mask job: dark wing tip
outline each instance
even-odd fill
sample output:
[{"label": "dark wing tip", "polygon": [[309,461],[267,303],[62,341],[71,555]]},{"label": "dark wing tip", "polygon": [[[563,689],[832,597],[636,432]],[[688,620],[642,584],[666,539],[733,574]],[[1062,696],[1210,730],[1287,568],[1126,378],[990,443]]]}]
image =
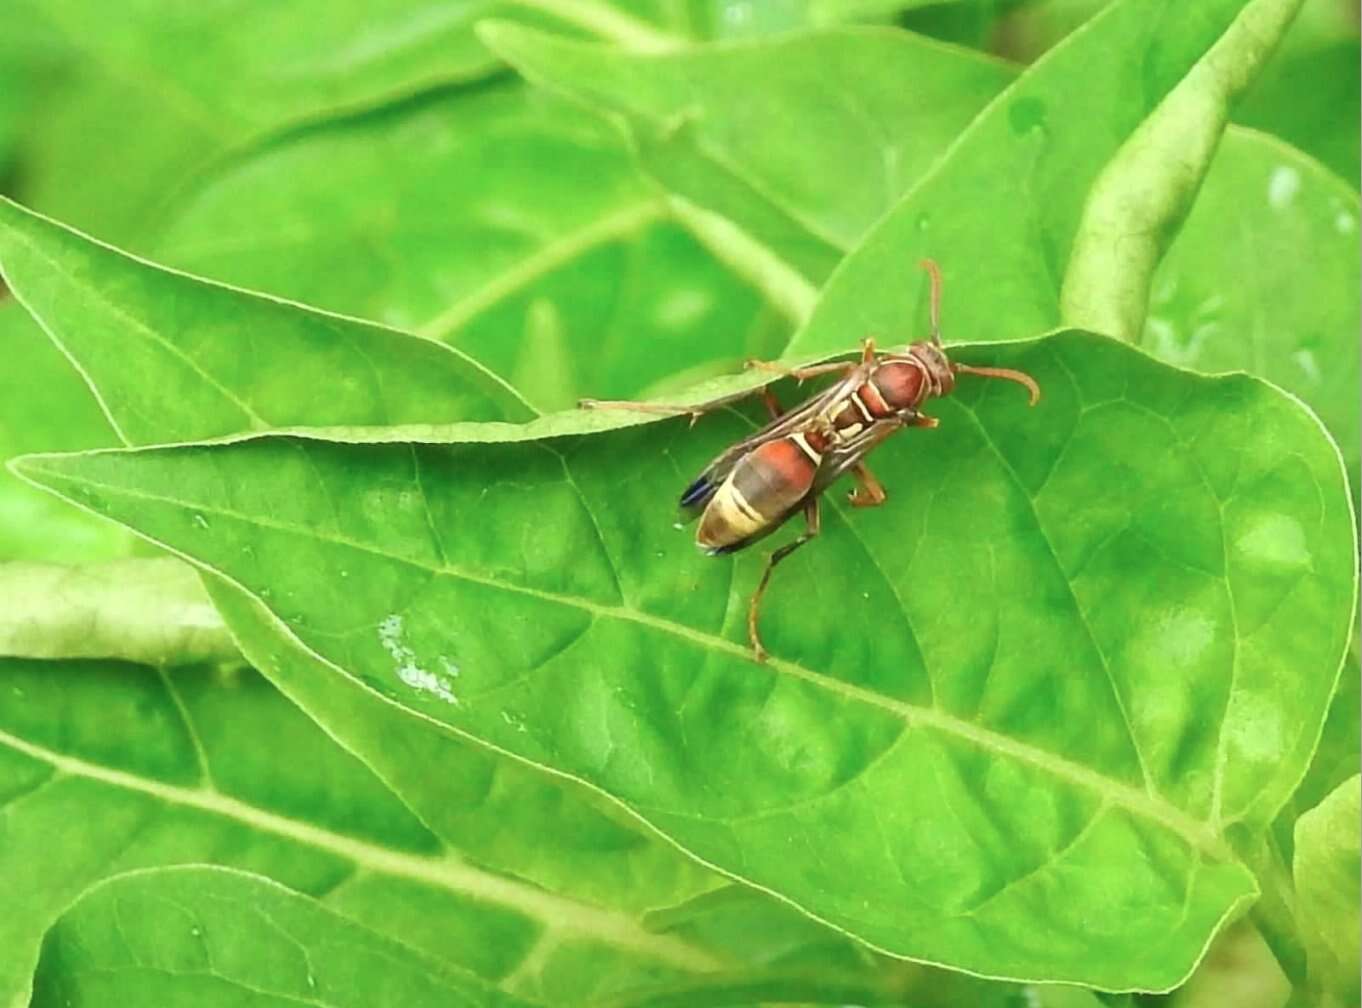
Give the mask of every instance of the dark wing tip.
[{"label": "dark wing tip", "polygon": [[692,509],[706,500],[714,493],[715,487],[707,477],[703,475],[698,478],[682,493],[679,503],[683,509]]}]

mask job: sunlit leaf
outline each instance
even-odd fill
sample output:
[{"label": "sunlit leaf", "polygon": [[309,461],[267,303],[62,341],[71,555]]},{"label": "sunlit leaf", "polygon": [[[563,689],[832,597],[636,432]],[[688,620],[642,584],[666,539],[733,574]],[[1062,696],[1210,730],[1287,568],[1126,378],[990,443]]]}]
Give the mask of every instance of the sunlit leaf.
[{"label": "sunlit leaf", "polygon": [[178,434],[182,438],[205,437],[329,417],[340,423],[380,424],[445,417],[452,419],[522,419],[532,414],[509,387],[464,355],[432,341],[158,268],[84,237],[0,197],[0,269],[14,293],[90,381],[119,437],[127,441],[155,440],[166,435],[160,415],[172,409],[195,420]]},{"label": "sunlit leaf", "polygon": [[0,818],[7,840],[0,848],[0,874],[23,880],[0,923],[0,1002],[19,1001],[41,936],[65,905],[88,885],[128,869],[208,861],[264,874],[399,942],[519,992],[560,1004],[594,1005],[624,992],[702,991],[759,979],[812,999],[820,990],[857,991],[867,1002],[912,985],[940,986],[939,974],[874,957],[781,904],[736,887],[684,858],[670,845],[578,787],[505,760],[394,708],[374,704],[352,683],[284,641],[257,618],[254,640],[263,640],[276,677],[349,748],[345,752],[251,671],[188,667],[161,675],[145,667],[109,662],[0,661]]},{"label": "sunlit leaf", "polygon": [[34,978],[33,1008],[64,1008],[73,1004],[154,1003],[158,1005],[228,1006],[304,1003],[325,1008],[368,1008],[428,1004],[485,1008],[531,1008],[530,1002],[501,993],[471,973],[455,969],[354,924],[315,901],[256,875],[214,868],[195,867],[137,872],[124,875],[85,893],[47,935]]},{"label": "sunlit leaf", "polygon": [[[692,438],[681,423],[594,438],[496,446],[338,445],[282,440],[28,460],[21,472],[219,571],[263,601],[308,648],[400,704],[611,794],[694,853],[887,950],[996,975],[1163,989],[1185,977],[1216,927],[1254,895],[1254,883],[1223,837],[1228,824],[1261,830],[1288,796],[1312,752],[1348,636],[1354,587],[1352,524],[1338,455],[1314,420],[1273,389],[1246,378],[1207,379],[1179,372],[1097,337],[1074,333],[988,355],[1033,373],[1048,393],[1041,408],[1028,412],[1013,389],[968,389],[940,405],[941,429],[881,450],[875,462],[895,498],[890,509],[846,523],[834,510],[823,542],[791,559],[770,597],[765,636],[778,660],[758,667],[747,653],[741,604],[762,561],[702,558],[658,516],[657,489],[678,483],[735,431],[720,421]],[[1151,428],[1163,432],[1158,452],[1145,450]]]},{"label": "sunlit leaf", "polygon": [[115,658],[152,664],[202,662],[237,658],[237,649],[194,572],[176,559],[163,558],[123,561],[91,566],[72,566],[17,562],[0,565],[0,655],[43,658]]}]

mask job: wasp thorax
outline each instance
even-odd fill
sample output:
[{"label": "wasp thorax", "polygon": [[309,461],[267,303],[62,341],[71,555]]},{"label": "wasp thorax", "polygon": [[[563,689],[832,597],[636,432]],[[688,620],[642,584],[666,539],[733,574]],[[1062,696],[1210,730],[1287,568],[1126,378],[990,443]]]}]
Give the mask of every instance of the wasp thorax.
[{"label": "wasp thorax", "polygon": [[869,378],[884,401],[893,412],[914,408],[926,398],[927,384],[927,374],[923,366],[915,362],[890,360],[877,366]]}]

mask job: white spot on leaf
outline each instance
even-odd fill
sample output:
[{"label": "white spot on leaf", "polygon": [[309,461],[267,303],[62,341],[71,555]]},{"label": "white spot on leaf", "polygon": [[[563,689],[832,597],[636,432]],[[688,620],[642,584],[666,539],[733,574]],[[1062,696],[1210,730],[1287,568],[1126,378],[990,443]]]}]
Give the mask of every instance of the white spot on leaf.
[{"label": "white spot on leaf", "polygon": [[[416,654],[403,640],[403,622],[400,615],[390,614],[378,625],[378,636],[381,644],[395,662],[397,676],[405,684],[419,691],[429,693],[450,704],[458,704],[448,679],[421,667],[416,660]],[[453,676],[458,676],[458,668],[441,656],[440,660],[446,672]]]},{"label": "white spot on leaf", "polygon": [[680,329],[699,321],[712,308],[712,299],[706,291],[695,289],[680,289],[672,292],[659,303],[655,310],[655,318],[663,328]]},{"label": "white spot on leaf", "polygon": [[1285,514],[1267,514],[1257,516],[1246,531],[1235,540],[1235,548],[1248,560],[1264,565],[1276,567],[1303,567],[1310,563],[1311,557],[1304,531],[1299,522]]},{"label": "white spot on leaf", "polygon": [[1268,203],[1275,210],[1285,210],[1294,200],[1299,190],[1301,181],[1299,173],[1295,168],[1285,165],[1281,165],[1274,169],[1269,179],[1268,186]]},{"label": "white spot on leaf", "polygon": [[1306,376],[1313,382],[1319,382],[1322,376],[1318,363],[1313,352],[1309,350],[1298,350],[1291,355],[1292,360],[1296,362]]}]

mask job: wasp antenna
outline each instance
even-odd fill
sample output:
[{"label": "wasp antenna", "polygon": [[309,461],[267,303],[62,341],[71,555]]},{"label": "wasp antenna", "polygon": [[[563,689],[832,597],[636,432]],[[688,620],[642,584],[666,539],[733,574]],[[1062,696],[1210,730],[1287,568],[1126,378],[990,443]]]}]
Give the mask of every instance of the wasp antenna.
[{"label": "wasp antenna", "polygon": [[1029,401],[1028,405],[1033,406],[1038,402],[1041,396],[1040,388],[1033,378],[1023,372],[1011,369],[986,367],[975,367],[953,362],[952,367],[958,373],[964,373],[1013,381],[1026,387],[1029,393]]},{"label": "wasp antenna", "polygon": [[941,346],[940,329],[940,308],[942,284],[942,278],[939,266],[932,258],[924,258],[919,263],[920,267],[928,272],[930,280],[930,339],[937,346]]}]

